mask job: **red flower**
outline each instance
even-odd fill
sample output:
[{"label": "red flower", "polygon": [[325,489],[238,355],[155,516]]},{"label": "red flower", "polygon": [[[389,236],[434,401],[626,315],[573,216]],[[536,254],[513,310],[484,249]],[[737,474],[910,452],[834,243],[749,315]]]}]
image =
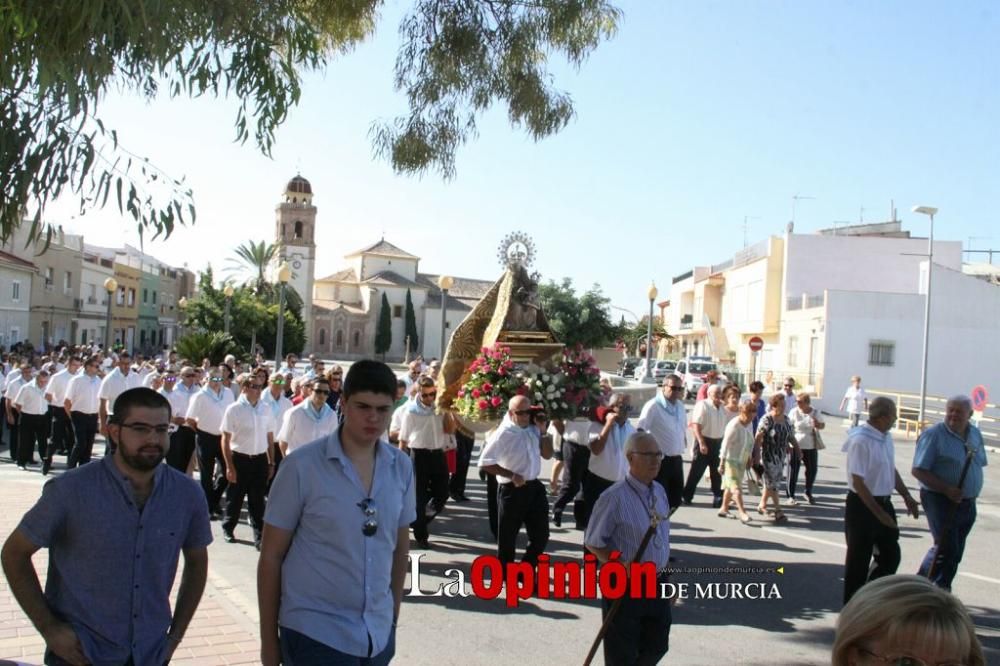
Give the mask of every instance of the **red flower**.
[{"label": "red flower", "polygon": [[464,397],[466,392],[465,391],[464,389],[460,389],[458,392],[458,397]]},{"label": "red flower", "polygon": [[489,403],[485,400],[479,400],[477,404],[478,409],[482,411],[486,411],[489,407]]},{"label": "red flower", "polygon": [[502,398],[498,396],[494,396],[490,401],[493,407],[499,407],[502,403]]},{"label": "red flower", "polygon": [[502,376],[506,376],[507,372],[507,368],[503,366],[499,368],[498,373],[498,374]]},{"label": "red flower", "polygon": [[492,392],[493,388],[493,387],[489,382],[485,382],[482,387],[483,391],[488,392]]},{"label": "red flower", "polygon": [[482,394],[481,393],[479,389],[472,389],[471,393],[472,393],[473,398],[480,398]]}]

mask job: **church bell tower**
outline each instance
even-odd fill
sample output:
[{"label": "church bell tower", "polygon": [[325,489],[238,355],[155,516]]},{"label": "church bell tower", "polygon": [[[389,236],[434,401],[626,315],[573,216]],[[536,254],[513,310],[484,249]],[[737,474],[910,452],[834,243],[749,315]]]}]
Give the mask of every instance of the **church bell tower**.
[{"label": "church bell tower", "polygon": [[294,288],[303,300],[303,309],[302,313],[306,337],[304,352],[309,352],[313,347],[313,287],[315,276],[315,226],[317,209],[312,203],[313,194],[310,182],[298,174],[287,183],[282,200],[276,207],[276,220],[275,239],[281,246],[280,261],[287,261],[291,272],[291,278],[288,284]]}]

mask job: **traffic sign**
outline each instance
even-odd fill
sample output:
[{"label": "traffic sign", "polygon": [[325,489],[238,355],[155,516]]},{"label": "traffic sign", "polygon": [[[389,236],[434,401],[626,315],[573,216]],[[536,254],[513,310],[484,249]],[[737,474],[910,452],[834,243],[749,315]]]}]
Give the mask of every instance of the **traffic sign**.
[{"label": "traffic sign", "polygon": [[970,394],[974,411],[983,411],[987,405],[988,399],[988,393],[986,387],[982,385],[978,385],[972,389]]},{"label": "traffic sign", "polygon": [[757,336],[753,336],[748,340],[749,348],[754,352],[758,352],[762,349],[764,345],[764,341],[761,337]]}]

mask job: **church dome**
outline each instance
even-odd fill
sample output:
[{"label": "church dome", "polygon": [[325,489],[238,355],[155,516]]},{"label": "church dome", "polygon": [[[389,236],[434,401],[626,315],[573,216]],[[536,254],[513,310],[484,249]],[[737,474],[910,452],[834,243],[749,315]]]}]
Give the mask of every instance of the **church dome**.
[{"label": "church dome", "polygon": [[289,181],[286,187],[286,192],[291,193],[305,194],[312,195],[311,183],[300,175],[297,175]]}]

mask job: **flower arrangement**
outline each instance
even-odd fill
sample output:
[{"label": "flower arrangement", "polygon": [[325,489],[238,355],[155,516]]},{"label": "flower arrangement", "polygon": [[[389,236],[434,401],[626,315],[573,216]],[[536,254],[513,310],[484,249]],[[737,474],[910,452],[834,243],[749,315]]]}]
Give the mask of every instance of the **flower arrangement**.
[{"label": "flower arrangement", "polygon": [[552,369],[529,364],[523,371],[524,386],[518,392],[528,397],[534,405],[541,406],[550,418],[561,419],[568,419],[573,417],[575,413],[573,406],[566,400],[566,388],[564,382],[564,376],[560,369]]},{"label": "flower arrangement", "polygon": [[524,384],[523,378],[516,370],[510,355],[510,348],[497,343],[492,348],[484,347],[468,368],[469,377],[458,393],[454,405],[459,414],[473,421],[500,421],[506,411],[508,401],[517,394]]},{"label": "flower arrangement", "polygon": [[563,358],[560,368],[563,375],[562,381],[565,391],[565,400],[571,407],[574,417],[590,417],[594,409],[602,404],[602,393],[600,385],[600,371],[593,356],[586,352],[580,344],[572,349],[568,347],[563,351]]}]

